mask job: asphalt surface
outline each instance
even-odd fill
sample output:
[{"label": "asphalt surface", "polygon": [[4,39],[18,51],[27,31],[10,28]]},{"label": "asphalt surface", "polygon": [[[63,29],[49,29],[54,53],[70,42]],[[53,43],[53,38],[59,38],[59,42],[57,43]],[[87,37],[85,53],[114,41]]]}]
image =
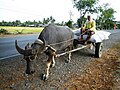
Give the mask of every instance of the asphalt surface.
[{"label": "asphalt surface", "polygon": [[[23,47],[29,42],[30,43],[34,42],[35,39],[37,39],[39,34],[33,34],[31,35],[25,35],[10,37],[0,38],[0,60],[1,60],[15,56],[19,55],[20,54],[16,51],[15,46],[15,40],[18,40],[19,45],[21,48],[25,48]],[[120,30],[105,30],[111,33],[112,34],[119,33],[120,31]]]},{"label": "asphalt surface", "polygon": [[0,38],[0,60],[15,56],[19,55],[20,54],[16,51],[15,46],[15,40],[18,40],[19,45],[21,48],[25,48],[24,47],[28,42],[31,43],[36,39],[37,39],[38,35],[39,34],[33,34],[31,35],[26,35],[16,36],[10,37]]}]

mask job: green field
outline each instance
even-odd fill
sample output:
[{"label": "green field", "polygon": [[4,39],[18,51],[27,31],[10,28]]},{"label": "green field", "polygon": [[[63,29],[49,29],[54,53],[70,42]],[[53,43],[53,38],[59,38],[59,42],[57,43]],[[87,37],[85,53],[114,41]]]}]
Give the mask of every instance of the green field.
[{"label": "green field", "polygon": [[38,33],[42,31],[44,29],[41,27],[18,27],[4,26],[0,26],[0,30],[3,29],[7,30],[9,34],[27,34]]}]

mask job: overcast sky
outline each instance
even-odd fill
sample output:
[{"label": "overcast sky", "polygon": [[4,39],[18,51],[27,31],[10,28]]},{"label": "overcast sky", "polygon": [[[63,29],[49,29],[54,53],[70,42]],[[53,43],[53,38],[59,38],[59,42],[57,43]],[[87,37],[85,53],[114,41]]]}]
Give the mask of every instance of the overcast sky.
[{"label": "overcast sky", "polygon": [[[53,16],[57,22],[66,21],[68,21],[70,18],[70,14],[69,16],[70,11],[71,11],[73,15],[72,18],[75,22],[76,22],[76,21],[79,17],[79,13],[76,8],[73,8],[72,0],[0,0],[0,21],[4,20],[7,21],[11,21],[20,20],[24,22],[25,21],[29,20],[33,21],[34,20],[38,21],[38,20],[42,21],[44,17],[45,18],[46,18],[50,16]],[[111,7],[117,11],[116,15],[115,13],[115,18],[120,21],[120,4],[119,6],[120,0],[100,0],[101,5],[103,3],[109,3]],[[95,18],[94,15],[93,17]]]}]

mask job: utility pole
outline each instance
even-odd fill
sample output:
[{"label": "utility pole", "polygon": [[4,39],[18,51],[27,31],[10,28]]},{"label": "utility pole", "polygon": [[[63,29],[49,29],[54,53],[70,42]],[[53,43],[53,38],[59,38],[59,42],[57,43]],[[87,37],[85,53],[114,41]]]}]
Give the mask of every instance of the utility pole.
[{"label": "utility pole", "polygon": [[70,18],[70,21],[72,21],[72,18],[73,14],[71,10],[70,10],[69,14]]}]

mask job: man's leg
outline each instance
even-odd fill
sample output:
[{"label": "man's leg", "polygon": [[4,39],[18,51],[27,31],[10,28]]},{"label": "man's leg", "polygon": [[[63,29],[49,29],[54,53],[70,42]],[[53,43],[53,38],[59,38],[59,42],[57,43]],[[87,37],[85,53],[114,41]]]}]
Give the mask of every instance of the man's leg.
[{"label": "man's leg", "polygon": [[82,27],[81,29],[80,36],[80,40],[83,40],[83,34],[85,31]]},{"label": "man's leg", "polygon": [[91,31],[89,31],[88,34],[88,36],[85,42],[84,41],[84,45],[87,45],[88,41],[89,41],[93,34],[95,34],[95,32]]}]

